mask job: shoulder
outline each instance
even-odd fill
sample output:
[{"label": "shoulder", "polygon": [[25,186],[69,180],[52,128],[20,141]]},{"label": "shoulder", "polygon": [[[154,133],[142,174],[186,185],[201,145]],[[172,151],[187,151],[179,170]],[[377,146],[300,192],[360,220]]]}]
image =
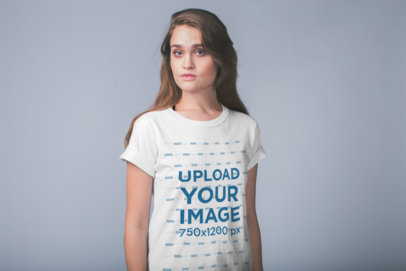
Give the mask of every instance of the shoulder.
[{"label": "shoulder", "polygon": [[165,121],[165,116],[167,111],[168,110],[164,109],[163,110],[159,110],[149,111],[142,114],[135,120],[133,127],[133,132],[135,132],[141,134],[147,134],[151,137],[156,138],[160,136],[161,126],[162,128]]},{"label": "shoulder", "polygon": [[241,126],[242,126],[250,128],[255,128],[258,124],[257,120],[253,117],[245,113],[237,111],[231,110],[229,110],[230,118],[233,122]]},{"label": "shoulder", "polygon": [[138,125],[145,125],[150,126],[159,123],[167,110],[168,109],[164,109],[162,110],[157,110],[151,111],[144,113],[140,116],[139,116],[135,122],[136,123],[138,123]]}]

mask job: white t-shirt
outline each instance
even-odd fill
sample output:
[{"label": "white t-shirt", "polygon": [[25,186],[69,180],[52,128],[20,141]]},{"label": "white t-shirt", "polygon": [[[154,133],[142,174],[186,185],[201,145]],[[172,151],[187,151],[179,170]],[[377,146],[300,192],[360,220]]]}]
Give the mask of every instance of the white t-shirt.
[{"label": "white t-shirt", "polygon": [[261,136],[257,121],[249,115],[232,110],[221,104],[223,108],[222,113],[214,119],[207,121],[192,120],[181,115],[171,107],[164,110],[147,112],[135,121],[129,144],[120,159],[134,164],[153,177],[153,199],[154,206],[148,232],[148,269],[154,271],[172,270],[170,271],[197,270],[252,270],[252,255],[246,218],[245,187],[247,180],[247,171],[267,155],[261,144]]}]

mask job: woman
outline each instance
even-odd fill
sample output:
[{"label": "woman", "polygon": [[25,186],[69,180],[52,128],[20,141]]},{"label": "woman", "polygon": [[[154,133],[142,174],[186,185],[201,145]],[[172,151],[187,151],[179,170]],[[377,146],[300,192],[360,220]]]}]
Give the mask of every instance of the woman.
[{"label": "woman", "polygon": [[[168,32],[161,46],[163,61],[161,71],[161,87],[154,104],[150,109],[133,119],[125,139],[125,151],[119,158],[127,162],[127,205],[124,240],[126,261],[128,270],[196,270],[200,269],[221,270],[262,270],[262,257],[260,233],[255,207],[255,191],[258,162],[267,155],[261,145],[261,138],[258,123],[249,115],[236,90],[237,66],[237,56],[224,24],[212,13],[199,9],[186,9],[173,14]],[[154,208],[150,222],[150,198],[154,195]]]}]

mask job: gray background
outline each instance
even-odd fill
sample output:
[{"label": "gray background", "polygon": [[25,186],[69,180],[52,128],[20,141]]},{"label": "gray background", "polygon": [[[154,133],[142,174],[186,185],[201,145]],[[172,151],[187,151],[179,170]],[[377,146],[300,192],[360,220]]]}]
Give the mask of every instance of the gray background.
[{"label": "gray background", "polygon": [[0,119],[1,123],[0,244],[0,270],[125,270],[123,239],[125,208],[125,164],[119,160],[128,126],[133,117],[151,105],[158,91],[161,59],[159,48],[173,12],[190,7],[205,8],[217,14],[227,27],[239,57],[238,91],[253,117],[259,122],[267,157],[260,162],[257,185],[257,208],[262,238],[264,269],[276,271],[335,270],[406,270],[405,154],[406,150],[405,73],[406,1],[149,1],[6,1],[0,2]]}]

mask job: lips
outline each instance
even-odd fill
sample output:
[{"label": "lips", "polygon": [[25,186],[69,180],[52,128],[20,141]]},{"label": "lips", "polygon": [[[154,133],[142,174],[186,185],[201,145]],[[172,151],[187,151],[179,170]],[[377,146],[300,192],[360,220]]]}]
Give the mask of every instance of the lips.
[{"label": "lips", "polygon": [[196,75],[188,73],[186,74],[187,73],[180,75],[185,78],[191,78],[196,77]]}]

